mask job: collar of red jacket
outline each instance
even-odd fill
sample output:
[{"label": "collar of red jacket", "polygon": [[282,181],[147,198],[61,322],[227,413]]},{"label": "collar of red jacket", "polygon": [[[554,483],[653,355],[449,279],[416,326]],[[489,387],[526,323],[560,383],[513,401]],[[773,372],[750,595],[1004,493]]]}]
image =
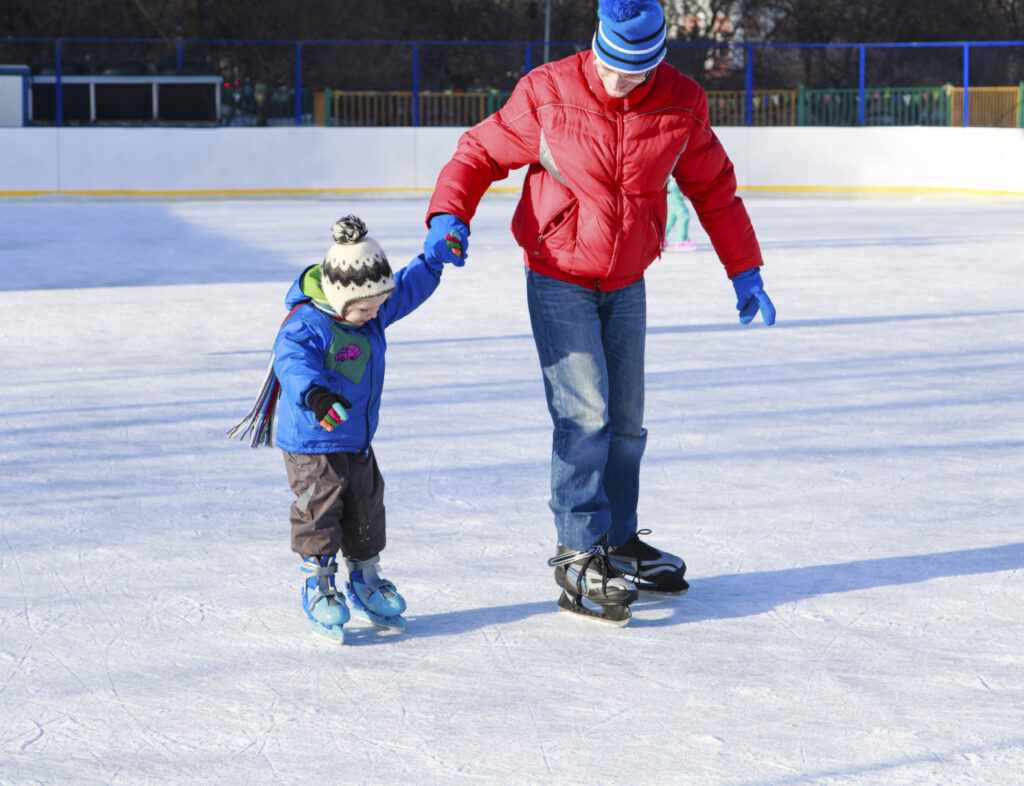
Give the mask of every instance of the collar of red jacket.
[{"label": "collar of red jacket", "polygon": [[620,98],[611,96],[607,93],[597,72],[592,51],[586,51],[583,68],[588,85],[595,96],[610,110],[621,111],[628,111],[631,107],[641,103],[651,91],[657,76],[657,72],[664,64],[655,67],[655,71],[646,81],[632,89],[627,96]]}]

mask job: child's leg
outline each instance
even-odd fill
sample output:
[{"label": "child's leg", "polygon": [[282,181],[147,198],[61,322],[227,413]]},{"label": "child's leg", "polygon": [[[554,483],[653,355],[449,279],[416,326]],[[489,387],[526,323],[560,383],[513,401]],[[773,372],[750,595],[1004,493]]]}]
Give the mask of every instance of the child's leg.
[{"label": "child's leg", "polygon": [[354,613],[378,625],[397,630],[404,630],[407,622],[400,616],[406,610],[406,603],[391,581],[381,577],[378,572],[379,554],[386,545],[386,520],[383,500],[384,482],[372,450],[366,455],[349,455],[349,469],[350,483],[344,496],[345,510],[342,521],[343,537],[343,548],[348,576],[346,588]]},{"label": "child's leg", "polygon": [[338,566],[335,556],[341,545],[342,533],[343,498],[348,484],[343,462],[332,455],[304,455],[285,452],[284,458],[290,486],[298,499],[291,505],[292,549],[303,558],[302,569],[303,578],[302,603],[314,632],[338,642],[344,641],[344,625],[349,619],[349,611],[335,581]]},{"label": "child's leg", "polygon": [[386,518],[383,498],[385,485],[372,449],[366,454],[344,454],[347,464],[346,472],[347,482],[342,498],[344,508],[341,518],[341,550],[347,558],[357,561],[369,560],[380,553],[386,545]]},{"label": "child's leg", "polygon": [[349,479],[344,454],[296,454],[284,452],[284,459],[290,486],[296,498],[290,509],[291,535],[292,550],[304,558],[315,555],[333,555],[342,549],[343,535],[342,523],[345,507],[345,494],[349,486]]}]

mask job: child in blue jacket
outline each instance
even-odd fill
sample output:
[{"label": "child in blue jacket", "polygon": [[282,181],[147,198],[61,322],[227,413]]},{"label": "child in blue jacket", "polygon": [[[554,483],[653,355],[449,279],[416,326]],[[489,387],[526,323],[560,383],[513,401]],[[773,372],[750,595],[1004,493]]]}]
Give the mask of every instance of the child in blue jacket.
[{"label": "child in blue jacket", "polygon": [[[421,254],[394,275],[383,251],[356,216],[346,216],[332,226],[334,241],[322,264],[309,267],[295,280],[285,299],[290,312],[275,339],[271,371],[252,413],[230,435],[236,435],[248,421],[254,445],[275,443],[282,449],[290,487],[297,497],[290,510],[292,550],[303,558],[302,605],[315,632],[341,642],[350,614],[344,595],[334,585],[340,551],[346,574],[345,593],[356,615],[385,627],[403,630],[406,604],[392,582],[379,576],[379,555],[385,546],[384,484],[371,444],[378,422],[385,367],[385,328],[421,305],[438,286],[443,263]],[[457,237],[447,247],[458,246]]]}]

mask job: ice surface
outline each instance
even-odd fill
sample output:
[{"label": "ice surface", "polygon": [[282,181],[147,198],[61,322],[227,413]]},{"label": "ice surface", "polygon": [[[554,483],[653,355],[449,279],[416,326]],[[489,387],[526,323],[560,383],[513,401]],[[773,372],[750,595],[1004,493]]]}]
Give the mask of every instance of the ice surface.
[{"label": "ice surface", "polygon": [[419,251],[426,199],[103,200],[31,199],[0,201],[0,783],[745,784],[1018,784],[1024,767],[1024,497],[1024,203],[1018,200],[774,198],[746,198],[766,254],[765,282],[780,314],[775,327],[737,325],[731,287],[695,221],[696,253],[665,255],[648,273],[647,427],[640,519],[653,542],[686,557],[693,588],[687,596],[639,601],[631,625],[621,629],[557,613],[550,567],[555,535],[547,507],[550,427],[527,317],[520,255],[508,232],[514,199],[489,195],[474,222],[467,266],[448,270],[434,298],[390,331],[389,372],[376,448],[388,485],[389,544],[381,565],[409,601],[409,633],[383,636],[357,624],[343,648],[312,637],[300,607],[298,558],[289,552],[287,487],[281,455],[224,439],[257,392],[291,278],[323,257],[335,218],[354,211],[399,265]]}]

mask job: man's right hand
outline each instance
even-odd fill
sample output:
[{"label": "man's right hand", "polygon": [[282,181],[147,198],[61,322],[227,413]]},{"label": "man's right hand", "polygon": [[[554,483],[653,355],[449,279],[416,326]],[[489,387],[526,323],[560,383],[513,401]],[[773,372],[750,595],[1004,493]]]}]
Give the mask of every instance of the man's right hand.
[{"label": "man's right hand", "polygon": [[426,257],[442,263],[451,264],[460,267],[464,265],[467,257],[469,229],[462,221],[450,214],[437,214],[430,219],[428,232],[424,247],[424,253]]},{"label": "man's right hand", "polygon": [[733,277],[732,281],[737,297],[737,307],[740,323],[745,325],[751,322],[755,315],[760,311],[764,323],[769,326],[775,323],[776,313],[774,305],[764,290],[762,279],[758,269],[754,268],[743,272]]}]

